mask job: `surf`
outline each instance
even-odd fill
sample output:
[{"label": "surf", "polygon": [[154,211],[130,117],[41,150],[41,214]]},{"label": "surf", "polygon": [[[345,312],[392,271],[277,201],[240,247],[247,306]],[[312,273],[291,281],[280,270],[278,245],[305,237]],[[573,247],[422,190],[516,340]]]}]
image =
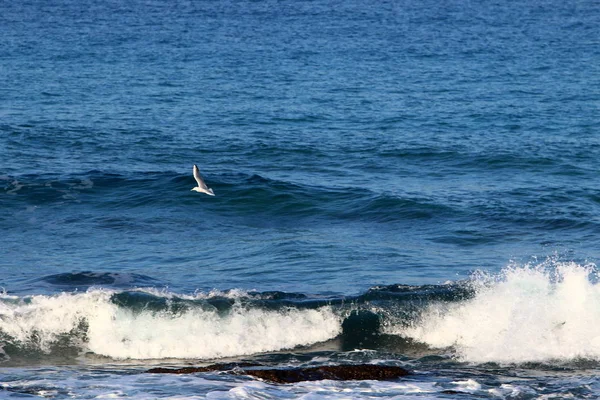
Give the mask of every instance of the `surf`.
[{"label": "surf", "polygon": [[583,265],[572,262],[545,262],[540,264],[516,265],[510,266],[497,275],[481,274],[475,276],[472,281],[475,292],[474,298],[455,303],[436,302],[429,305],[419,317],[406,326],[397,324],[389,328],[388,332],[413,339],[439,349],[451,349],[459,360],[478,363],[493,362],[510,363],[569,361],[580,359],[600,360],[600,284],[598,280],[598,271],[595,265]]},{"label": "surf", "polygon": [[96,355],[119,359],[144,359],[185,358],[208,359],[251,354],[292,348],[326,340],[338,335],[340,331],[340,319],[329,306],[315,309],[300,309],[284,307],[274,310],[249,307],[233,298],[227,308],[220,308],[208,302],[189,303],[185,306],[174,304],[168,296],[164,297],[141,291],[145,296],[135,297],[127,304],[115,297],[117,292],[105,289],[90,289],[84,293],[61,293],[57,295],[38,295],[23,297],[4,295],[0,300],[0,338],[5,359],[10,359],[11,353],[34,352],[49,354],[60,346],[80,349],[81,353],[90,352]]}]

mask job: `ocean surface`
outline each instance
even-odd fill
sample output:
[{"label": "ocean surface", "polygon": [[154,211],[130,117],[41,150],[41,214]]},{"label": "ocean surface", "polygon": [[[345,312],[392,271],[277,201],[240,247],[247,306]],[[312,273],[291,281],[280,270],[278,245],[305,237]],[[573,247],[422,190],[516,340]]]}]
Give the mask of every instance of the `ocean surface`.
[{"label": "ocean surface", "polygon": [[[600,3],[596,0],[447,0],[189,0],[22,0],[0,0],[0,398],[278,399],[473,398],[507,399],[600,398],[600,94]],[[321,381],[276,385],[242,375],[213,372],[176,376],[144,373],[150,368],[250,361],[276,368],[370,363],[406,367],[412,375],[392,381]],[[192,165],[197,164],[214,197],[193,192]]]}]

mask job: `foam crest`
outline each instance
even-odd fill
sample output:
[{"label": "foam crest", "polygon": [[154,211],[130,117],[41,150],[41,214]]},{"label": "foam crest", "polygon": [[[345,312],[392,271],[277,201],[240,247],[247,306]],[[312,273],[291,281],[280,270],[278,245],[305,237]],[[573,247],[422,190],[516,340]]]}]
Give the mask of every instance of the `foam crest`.
[{"label": "foam crest", "polygon": [[561,263],[550,268],[546,265],[515,267],[508,268],[499,276],[494,278],[479,276],[473,283],[476,287],[475,298],[459,303],[436,303],[429,306],[417,320],[408,327],[392,327],[389,332],[413,338],[437,348],[454,347],[462,360],[476,362],[518,362],[561,360],[571,360],[579,358],[600,359],[600,288],[594,266],[583,266],[572,263]]},{"label": "foam crest", "polygon": [[111,308],[110,301],[111,292],[100,290],[76,295],[64,293],[53,297],[40,295],[23,298],[4,295],[0,297],[0,337],[6,338],[2,342],[8,342],[18,347],[39,350],[45,352],[50,352],[53,344],[57,342],[62,336],[71,335],[71,341],[77,340],[77,331],[83,328],[89,316],[100,315],[109,313]]},{"label": "foam crest", "polygon": [[96,289],[81,293],[65,293],[55,296],[34,296],[24,299],[0,298],[0,337],[9,338],[4,340],[20,348],[35,348],[41,351],[50,352],[54,344],[65,337],[83,350],[118,359],[196,358],[203,359],[243,355],[260,352],[273,351],[324,341],[338,335],[341,330],[341,320],[329,307],[307,310],[288,308],[277,310],[267,310],[246,307],[236,304],[226,314],[209,308],[192,308],[182,312],[145,310],[141,311],[119,306],[110,301],[114,292]]}]

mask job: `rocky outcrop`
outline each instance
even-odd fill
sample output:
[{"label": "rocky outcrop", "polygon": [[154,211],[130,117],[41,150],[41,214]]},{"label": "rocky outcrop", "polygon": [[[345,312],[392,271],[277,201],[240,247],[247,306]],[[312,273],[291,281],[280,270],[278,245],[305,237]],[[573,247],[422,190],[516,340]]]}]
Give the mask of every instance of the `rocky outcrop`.
[{"label": "rocky outcrop", "polygon": [[239,375],[249,375],[273,383],[293,383],[302,381],[331,380],[392,380],[409,374],[409,371],[401,367],[396,366],[374,365],[370,364],[350,365],[343,365],[312,367],[285,368],[281,369],[277,368],[265,368],[261,366],[257,368],[257,364],[243,363],[237,364],[217,364],[204,367],[187,367],[178,369],[164,368],[154,368],[147,371],[149,373],[160,373],[183,374],[217,371],[225,371],[228,373]]},{"label": "rocky outcrop", "polygon": [[408,371],[400,367],[394,366],[386,366],[366,364],[367,365],[350,365],[328,366],[286,369],[257,369],[244,371],[245,374],[271,382],[278,383],[291,383],[303,381],[330,380],[391,380],[408,374]]}]

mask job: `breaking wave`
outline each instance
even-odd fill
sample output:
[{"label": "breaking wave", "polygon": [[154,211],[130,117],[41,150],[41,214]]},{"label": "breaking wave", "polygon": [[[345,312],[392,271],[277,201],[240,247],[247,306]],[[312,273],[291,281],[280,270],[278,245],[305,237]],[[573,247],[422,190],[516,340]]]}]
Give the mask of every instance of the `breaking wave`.
[{"label": "breaking wave", "polygon": [[452,348],[461,360],[478,363],[485,362],[517,363],[532,362],[565,361],[581,359],[600,360],[600,287],[597,269],[592,265],[580,265],[573,263],[543,263],[538,265],[515,266],[505,269],[499,276],[479,275],[473,279],[475,297],[461,302],[436,302],[429,305],[419,317],[406,326],[398,325],[388,327],[388,332],[412,338],[435,348]]},{"label": "breaking wave", "polygon": [[[433,353],[448,355],[454,360],[478,363],[492,362],[515,363],[591,360],[600,361],[600,285],[596,266],[549,260],[540,264],[508,267],[497,275],[477,273],[469,280],[436,285],[413,286],[400,284],[374,287],[359,295],[327,297],[297,293],[232,290],[179,294],[153,288],[126,288],[133,283],[153,283],[153,278],[129,274],[79,273],[53,275],[40,279],[60,286],[65,292],[26,296],[0,295],[0,344],[4,360],[87,353],[118,359],[212,359],[311,347],[323,342],[339,344],[341,350],[370,349],[420,356]],[[68,291],[69,285],[86,291]]]},{"label": "breaking wave", "polygon": [[31,351],[51,353],[61,346],[74,348],[117,359],[193,358],[206,359],[234,356],[285,349],[326,340],[336,336],[340,331],[340,319],[328,306],[315,309],[299,309],[284,307],[274,310],[247,307],[231,297],[227,307],[219,307],[206,301],[177,306],[171,299],[144,292],[128,295],[101,289],[91,289],[84,293],[63,293],[53,296],[39,295],[21,298],[4,295],[0,302],[0,338],[6,358],[13,353]]}]

